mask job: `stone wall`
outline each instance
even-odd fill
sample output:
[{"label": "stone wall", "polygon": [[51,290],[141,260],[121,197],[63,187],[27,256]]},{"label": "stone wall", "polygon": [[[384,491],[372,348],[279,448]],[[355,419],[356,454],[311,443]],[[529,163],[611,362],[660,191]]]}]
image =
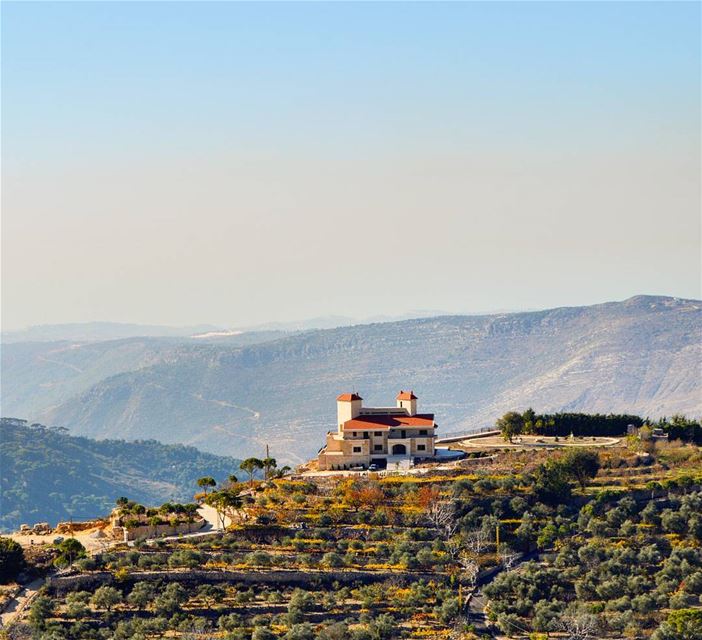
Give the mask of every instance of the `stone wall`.
[{"label": "stone wall", "polygon": [[169,524],[153,525],[144,525],[128,529],[123,528],[123,532],[126,532],[126,540],[134,540],[140,538],[151,538],[155,537],[179,535],[198,531],[204,527],[205,523],[204,518],[191,523],[181,523],[174,526]]},{"label": "stone wall", "polygon": [[68,534],[78,532],[97,527],[101,527],[106,525],[106,521],[99,519],[81,522],[59,522],[54,530],[54,533],[61,534]]}]

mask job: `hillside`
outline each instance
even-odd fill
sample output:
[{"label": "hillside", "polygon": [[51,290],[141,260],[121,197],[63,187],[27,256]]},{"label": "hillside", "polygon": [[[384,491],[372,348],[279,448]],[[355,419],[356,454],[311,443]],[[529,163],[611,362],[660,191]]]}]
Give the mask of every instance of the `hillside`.
[{"label": "hillside", "polygon": [[238,468],[240,460],[208,454],[182,445],[165,445],[155,441],[126,442],[118,440],[97,441],[68,435],[63,429],[52,429],[37,425],[29,426],[21,420],[0,419],[0,530],[15,529],[22,523],[45,521],[52,523],[72,518],[77,520],[103,516],[112,508],[117,497],[126,496],[147,504],[160,504],[168,500],[187,501],[192,499],[197,478],[208,474],[221,481]]},{"label": "hillside", "polygon": [[233,335],[205,334],[198,338],[134,337],[101,341],[85,340],[37,341],[2,344],[2,405],[4,415],[25,416],[39,416],[88,389],[97,383],[117,374],[136,370],[162,362],[176,362],[192,350],[199,350],[203,345],[214,344],[230,348],[270,341],[287,335],[284,331],[251,331]]},{"label": "hillside", "polygon": [[541,411],[623,412],[655,417],[680,412],[698,416],[702,411],[702,318],[700,301],[641,296],[623,302],[523,313],[476,316],[451,316],[317,330],[249,346],[215,343],[192,345],[172,351],[154,364],[103,379],[57,406],[24,414],[41,421],[69,426],[72,432],[93,437],[153,438],[196,445],[200,449],[242,457],[259,451],[268,442],[276,457],[292,463],[314,455],[335,420],[334,398],[341,390],[358,389],[370,405],[388,403],[399,388],[414,388],[423,410],[436,412],[441,434],[489,425],[504,411],[532,406]]},{"label": "hillside", "polygon": [[[421,474],[290,478],[255,483],[255,490],[249,494],[249,483],[211,492],[209,498],[233,523],[229,530],[202,536],[152,540],[130,547],[123,543],[75,562],[71,574],[49,575],[41,594],[24,616],[34,637],[79,640],[138,638],[257,640],[479,640],[490,638],[586,640],[700,640],[702,629],[702,492],[701,453],[697,446],[656,443],[643,439],[633,449],[648,451],[645,457],[626,447],[589,448],[585,440],[567,451],[502,451],[487,461],[475,457]],[[32,549],[38,570],[58,551]],[[133,517],[140,505],[123,505],[124,522]]]}]

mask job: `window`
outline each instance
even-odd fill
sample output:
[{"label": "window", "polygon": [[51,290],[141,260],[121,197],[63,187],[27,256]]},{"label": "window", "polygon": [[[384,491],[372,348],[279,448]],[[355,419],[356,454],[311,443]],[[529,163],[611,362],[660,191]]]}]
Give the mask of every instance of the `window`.
[{"label": "window", "polygon": [[424,436],[426,436],[428,433],[429,432],[425,429],[419,431],[419,435]]},{"label": "window", "polygon": [[375,433],[374,431],[374,436],[382,436],[382,432],[378,431],[376,431]]},{"label": "window", "polygon": [[362,450],[361,447],[354,446],[353,449],[353,453],[361,453]]},{"label": "window", "polygon": [[377,444],[375,445],[374,446],[374,450],[377,451],[382,451],[382,445],[378,444]]},{"label": "window", "polygon": [[419,444],[421,445],[417,445],[417,449],[420,451],[424,451],[426,448],[427,447],[423,444]]},{"label": "window", "polygon": [[355,437],[357,436],[357,432],[353,431],[355,432],[352,432],[352,436]]}]

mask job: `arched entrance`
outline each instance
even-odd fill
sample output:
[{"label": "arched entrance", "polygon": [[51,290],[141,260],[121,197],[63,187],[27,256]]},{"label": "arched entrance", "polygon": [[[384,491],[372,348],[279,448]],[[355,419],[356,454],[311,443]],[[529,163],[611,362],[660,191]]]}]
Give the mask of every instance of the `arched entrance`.
[{"label": "arched entrance", "polygon": [[403,444],[395,444],[392,448],[392,454],[395,455],[406,455],[407,451],[406,450],[406,446]]}]

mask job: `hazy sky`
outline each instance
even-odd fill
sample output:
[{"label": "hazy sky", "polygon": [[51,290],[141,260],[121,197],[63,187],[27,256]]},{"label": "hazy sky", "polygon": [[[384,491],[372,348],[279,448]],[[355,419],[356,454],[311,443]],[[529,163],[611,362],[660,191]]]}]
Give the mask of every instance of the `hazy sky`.
[{"label": "hazy sky", "polygon": [[700,3],[489,3],[443,4],[22,3],[2,2],[2,314],[4,330],[32,324],[96,320],[181,324],[210,322],[233,326],[330,314],[365,316],[428,309],[467,311],[545,307],[622,299],[641,292],[700,298]]}]

